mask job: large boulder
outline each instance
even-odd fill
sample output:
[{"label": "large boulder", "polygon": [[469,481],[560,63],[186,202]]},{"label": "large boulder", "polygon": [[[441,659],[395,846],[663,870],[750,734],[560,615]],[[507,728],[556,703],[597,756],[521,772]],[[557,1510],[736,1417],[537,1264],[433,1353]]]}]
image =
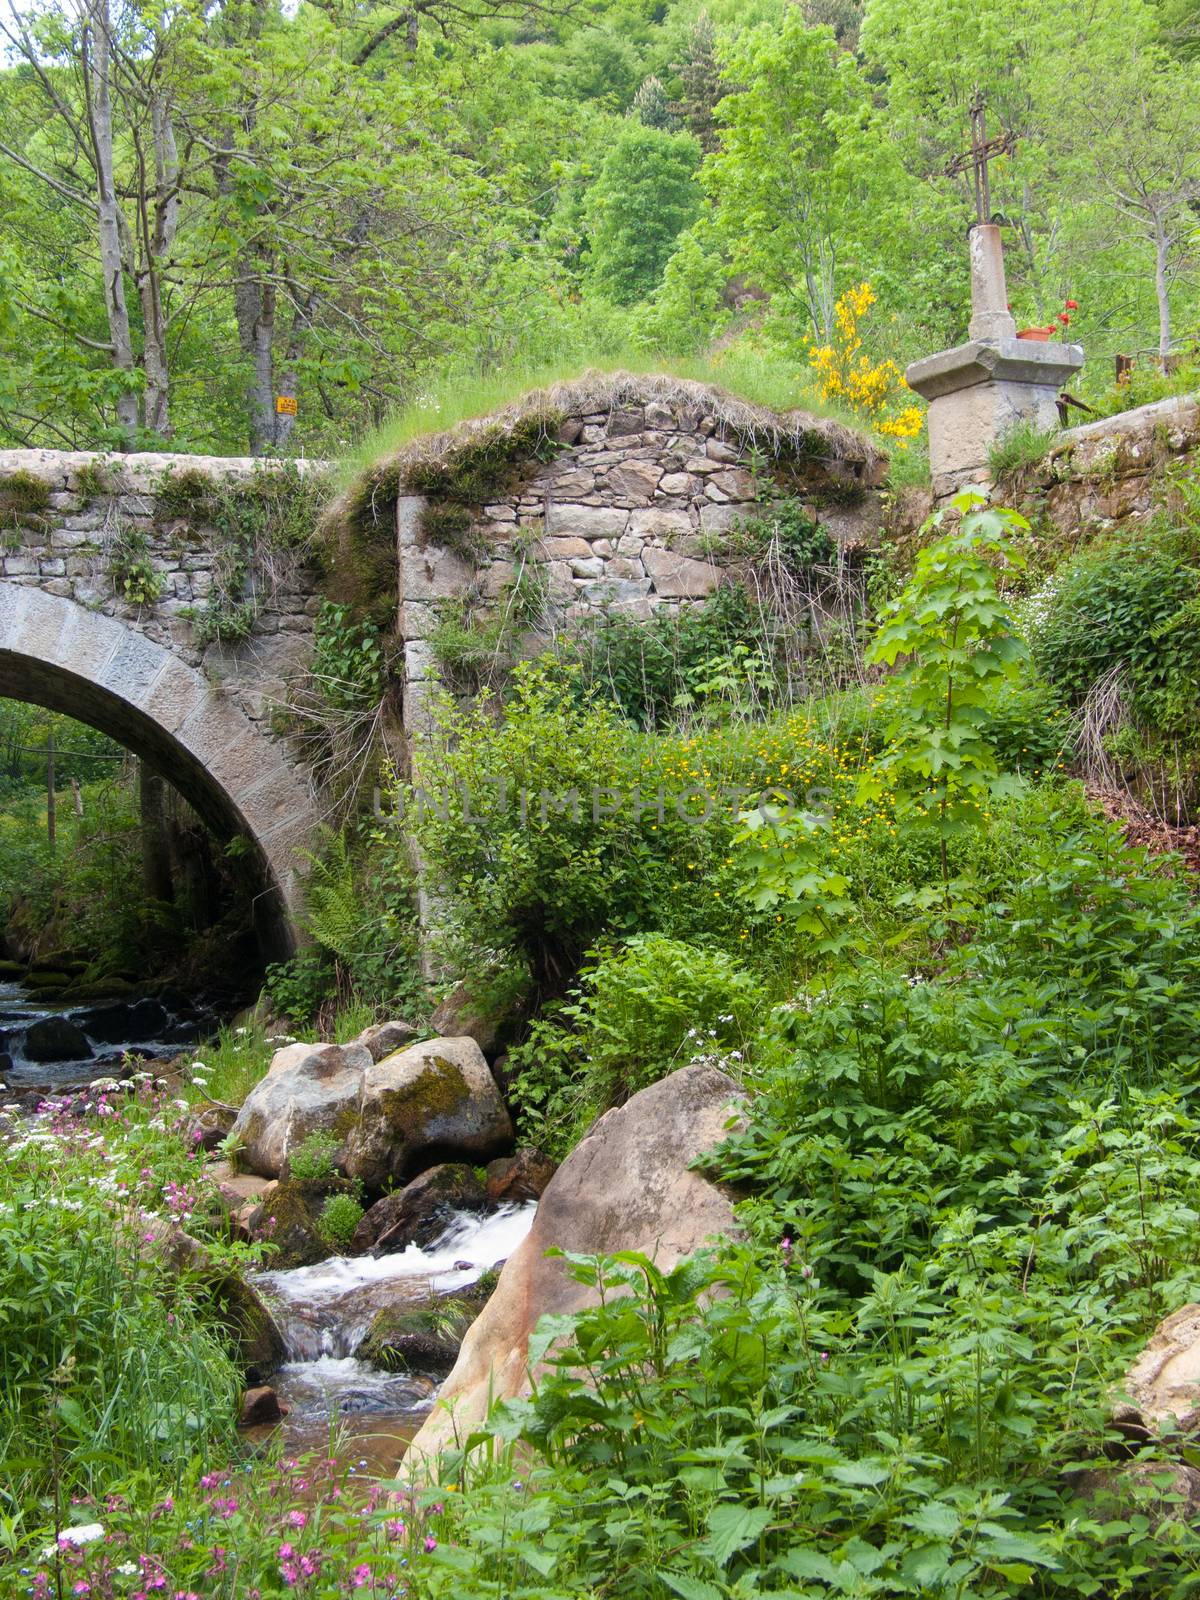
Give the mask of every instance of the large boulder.
[{"label": "large boulder", "polygon": [[360,1034],[355,1042],[365,1046],[369,1051],[373,1061],[377,1062],[410,1044],[418,1038],[420,1030],[409,1022],[399,1019],[392,1019],[369,1027]]},{"label": "large boulder", "polygon": [[86,1034],[74,1023],[64,1017],[48,1017],[32,1023],[25,1033],[24,1054],[32,1061],[43,1063],[92,1059],[93,1052]]},{"label": "large boulder", "polygon": [[402,1182],[420,1165],[436,1154],[492,1156],[511,1143],[514,1129],[481,1050],[472,1038],[434,1038],[394,1053],[369,1066],[364,1075],[357,1119],[346,1135],[342,1164],[347,1175],[361,1180],[368,1189],[382,1190],[389,1183]]},{"label": "large boulder", "polygon": [[441,1402],[411,1442],[409,1457],[432,1456],[481,1423],[490,1403],[528,1391],[528,1338],[542,1315],[576,1312],[595,1300],[594,1292],[572,1278],[561,1260],[545,1257],[550,1248],[585,1254],[640,1250],[666,1270],[709,1240],[736,1234],[731,1200],[724,1190],[689,1168],[696,1157],[716,1146],[740,1117],[741,1092],[733,1080],[712,1066],[694,1063],[636,1094],[625,1106],[604,1114],[554,1175],[540,1201],[532,1230],[504,1267],[494,1293],[466,1336],[460,1356],[442,1389]]},{"label": "large boulder", "polygon": [[[1124,1389],[1140,1420],[1151,1433],[1177,1430],[1191,1432],[1200,1427],[1200,1304],[1190,1303],[1176,1310],[1158,1324],[1140,1355],[1127,1374]],[[1132,1422],[1128,1407],[1122,1407],[1119,1421]]]},{"label": "large boulder", "polygon": [[461,1164],[441,1164],[427,1170],[407,1185],[386,1195],[366,1211],[353,1236],[350,1254],[362,1254],[372,1250],[376,1255],[404,1249],[414,1243],[425,1249],[444,1233],[455,1211],[485,1209],[489,1201],[485,1189],[471,1167]]},{"label": "large boulder", "polygon": [[364,1046],[293,1046],[278,1051],[267,1074],[248,1095],[229,1134],[239,1147],[241,1165],[270,1179],[278,1177],[290,1152],[314,1132],[323,1132],[343,1142],[357,1121],[364,1074],[372,1064],[369,1052]]}]

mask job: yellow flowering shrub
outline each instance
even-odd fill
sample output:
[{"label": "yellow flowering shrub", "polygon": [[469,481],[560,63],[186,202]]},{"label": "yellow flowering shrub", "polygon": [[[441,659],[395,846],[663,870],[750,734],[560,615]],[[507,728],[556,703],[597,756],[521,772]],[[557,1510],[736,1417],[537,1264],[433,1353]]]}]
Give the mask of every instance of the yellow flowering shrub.
[{"label": "yellow flowering shrub", "polygon": [[845,292],[836,303],[834,315],[835,328],[831,343],[809,346],[808,358],[820,385],[822,399],[839,401],[864,420],[875,432],[904,448],[920,431],[923,421],[923,410],[908,397],[912,396],[897,365],[889,357],[876,363],[863,348],[862,325],[876,297],[868,282],[863,282]]}]

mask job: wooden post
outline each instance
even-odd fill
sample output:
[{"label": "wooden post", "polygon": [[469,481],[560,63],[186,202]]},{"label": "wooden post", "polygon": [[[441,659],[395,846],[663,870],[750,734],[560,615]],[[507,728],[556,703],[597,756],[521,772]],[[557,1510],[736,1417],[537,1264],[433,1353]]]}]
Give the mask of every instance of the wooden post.
[{"label": "wooden post", "polygon": [[138,781],[144,890],[150,900],[168,904],[175,900],[165,816],[165,786],[163,778],[143,761],[138,762]]},{"label": "wooden post", "polygon": [[47,828],[49,845],[53,848],[56,844],[55,737],[53,727],[48,730],[46,750],[47,762]]}]

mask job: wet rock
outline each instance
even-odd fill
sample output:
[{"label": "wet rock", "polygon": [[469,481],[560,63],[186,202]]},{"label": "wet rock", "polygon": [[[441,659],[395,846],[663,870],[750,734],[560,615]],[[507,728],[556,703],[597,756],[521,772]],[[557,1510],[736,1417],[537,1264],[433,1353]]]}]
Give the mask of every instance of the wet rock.
[{"label": "wet rock", "polygon": [[237,1113],[231,1108],[215,1105],[204,1108],[196,1118],[196,1126],[200,1133],[199,1147],[206,1152],[214,1151],[223,1144],[233,1127]]},{"label": "wet rock", "polygon": [[528,1389],[528,1337],[543,1313],[571,1313],[594,1301],[595,1294],[572,1277],[561,1260],[545,1256],[552,1247],[585,1254],[643,1251],[665,1270],[712,1238],[736,1235],[732,1203],[726,1192],[690,1167],[695,1158],[723,1141],[745,1098],[733,1080],[710,1065],[692,1064],[641,1091],[623,1107],[606,1112],[558,1170],[541,1197],[531,1232],[505,1265],[493,1295],[465,1339],[458,1361],[442,1388],[441,1398],[453,1405],[453,1416],[441,1405],[427,1420],[410,1446],[410,1459],[439,1452],[453,1439],[454,1431],[469,1432],[484,1420],[490,1401],[513,1397]]},{"label": "wet rock", "polygon": [[496,1054],[502,1042],[510,1036],[516,1023],[524,1013],[525,1005],[519,998],[507,1004],[486,1003],[475,996],[469,984],[461,983],[436,1008],[430,1025],[437,1034],[447,1037],[466,1037],[474,1040],[486,1057],[491,1058]]},{"label": "wet rock", "polygon": [[513,1155],[498,1158],[487,1165],[485,1175],[487,1198],[494,1203],[539,1200],[557,1170],[557,1163],[534,1147],[521,1147]]},{"label": "wet rock", "polygon": [[157,1000],[143,999],[131,1004],[120,1000],[74,1012],[71,1019],[98,1043],[116,1044],[161,1037],[169,1027],[170,1019],[164,1007]]},{"label": "wet rock", "polygon": [[363,1254],[369,1251],[380,1254],[401,1250],[412,1244],[428,1247],[444,1232],[455,1211],[485,1209],[488,1195],[470,1167],[460,1164],[443,1164],[430,1169],[404,1187],[385,1196],[366,1211],[353,1236],[351,1254]]},{"label": "wet rock", "polygon": [[357,1357],[383,1369],[444,1374],[453,1368],[466,1334],[486,1304],[497,1284],[498,1272],[489,1269],[474,1285],[456,1294],[434,1297],[421,1304],[382,1307],[374,1316],[363,1339],[353,1352]]},{"label": "wet rock", "polygon": [[365,1047],[369,1052],[373,1062],[378,1062],[387,1056],[407,1046],[418,1038],[419,1030],[408,1022],[396,1019],[373,1025],[358,1036],[356,1043]]},{"label": "wet rock", "polygon": [[13,1066],[12,1057],[6,1052],[0,1050],[0,1074],[6,1074],[11,1072]]},{"label": "wet rock", "polygon": [[435,1331],[434,1313],[422,1309],[405,1311],[382,1310],[374,1317],[366,1335],[354,1352],[357,1358],[387,1371],[448,1373],[455,1364],[461,1345],[461,1338],[446,1338]]},{"label": "wet rock", "polygon": [[399,1051],[370,1066],[363,1078],[357,1118],[346,1132],[341,1165],[348,1176],[360,1179],[368,1189],[382,1190],[390,1182],[403,1181],[420,1161],[446,1151],[488,1158],[512,1142],[512,1125],[479,1045],[471,1037],[433,1039]]},{"label": "wet rock", "polygon": [[266,1077],[256,1085],[242,1106],[230,1133],[241,1147],[241,1165],[266,1177],[278,1177],[291,1150],[314,1132],[324,1132],[342,1141],[356,1125],[365,1070],[373,1066],[369,1052],[364,1046],[313,1046],[293,1045],[278,1052]]},{"label": "wet rock", "polygon": [[243,1394],[239,1417],[239,1426],[244,1428],[280,1422],[291,1408],[281,1402],[275,1390],[270,1385],[260,1385],[247,1389]]},{"label": "wet rock", "polygon": [[314,1264],[328,1258],[332,1251],[318,1234],[318,1220],[325,1196],[307,1191],[291,1183],[280,1182],[255,1208],[246,1221],[252,1237],[268,1241],[273,1246],[268,1265],[272,1271]]},{"label": "wet rock", "polygon": [[25,1054],[31,1060],[42,1063],[76,1060],[91,1060],[93,1051],[86,1035],[74,1022],[62,1017],[48,1017],[31,1024],[25,1035]]}]

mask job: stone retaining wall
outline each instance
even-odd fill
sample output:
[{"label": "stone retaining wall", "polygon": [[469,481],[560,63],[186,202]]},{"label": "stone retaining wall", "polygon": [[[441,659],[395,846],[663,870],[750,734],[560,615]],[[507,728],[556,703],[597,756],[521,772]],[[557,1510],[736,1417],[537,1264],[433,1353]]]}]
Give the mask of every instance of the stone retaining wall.
[{"label": "stone retaining wall", "polygon": [[528,642],[529,649],[590,619],[616,614],[642,621],[708,597],[723,581],[722,539],[738,523],[763,514],[781,493],[799,498],[836,541],[845,544],[874,542],[883,522],[880,480],[887,462],[813,458],[789,465],[786,472],[715,416],[692,404],[653,400],[567,416],[557,433],[558,450],[550,461],[533,462],[519,489],[499,496],[478,513],[457,546],[475,545],[482,557],[472,560],[436,540],[428,529],[429,498],[403,493],[398,502],[400,633],[405,642],[405,721],[410,731],[423,725],[428,700],[442,681],[431,636],[455,603],[479,618],[506,604],[520,575],[535,572],[545,597],[542,617]]},{"label": "stone retaining wall", "polygon": [[1113,527],[1145,521],[1159,509],[1170,492],[1171,472],[1195,464],[1200,452],[1200,396],[1171,398],[1065,431],[1042,462],[1025,474],[1017,497],[1026,511],[1043,514],[1068,539]]}]

